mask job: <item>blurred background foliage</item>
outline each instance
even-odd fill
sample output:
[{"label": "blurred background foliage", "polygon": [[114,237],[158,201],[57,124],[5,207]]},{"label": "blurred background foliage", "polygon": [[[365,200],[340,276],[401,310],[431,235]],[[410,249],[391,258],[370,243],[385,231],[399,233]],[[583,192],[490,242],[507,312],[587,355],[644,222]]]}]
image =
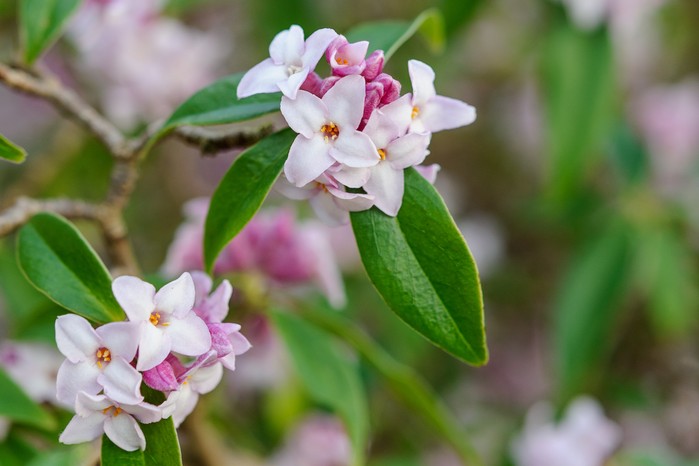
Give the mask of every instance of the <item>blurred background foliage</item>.
[{"label": "blurred background foliage", "polygon": [[[437,91],[476,105],[479,120],[472,126],[433,137],[431,160],[443,166],[436,183],[468,241],[481,269],[491,361],[484,369],[468,368],[425,342],[388,312],[359,267],[346,271],[347,314],[398,360],[414,368],[440,393],[490,465],[511,465],[510,444],[528,409],[537,400],[552,400],[560,410],[581,393],[595,396],[624,431],[624,441],[613,465],[679,465],[699,456],[699,363],[696,333],[699,302],[697,290],[699,114],[699,3],[690,0],[642,1],[644,12],[621,8],[592,24],[579,22],[559,3],[541,0],[340,1],[294,0],[169,0],[166,12],[193,27],[214,32],[226,48],[217,76],[248,69],[262,58],[273,35],[295,22],[308,31],[329,26],[342,33],[367,20],[410,20],[426,9],[436,7],[442,15],[446,47],[438,54],[418,35],[394,55],[385,70],[406,84],[408,58],[429,62],[437,71]],[[27,149],[30,155],[25,165],[0,167],[0,207],[8,206],[18,195],[98,198],[105,192],[112,161],[100,145],[43,103],[4,90],[0,89],[0,131]],[[126,215],[142,270],[156,275],[182,216],[181,207],[187,199],[210,195],[235,153],[204,157],[175,141],[167,141],[144,163],[138,189]],[[263,392],[237,393],[235,375],[228,385],[203,401],[214,426],[238,447],[263,455],[273,451],[309,404],[299,383],[292,380]],[[440,438],[396,401],[383,380],[363,364],[362,374],[370,395],[372,441],[370,459],[376,465],[453,464]],[[53,320],[61,311],[27,285],[14,263],[11,238],[0,242],[0,288],[4,321],[0,331],[6,338],[51,341]],[[61,40],[43,61],[94,103],[100,87],[80,73],[80,57],[69,41]],[[16,1],[0,0],[0,55],[10,60],[16,47]],[[242,322],[254,307],[241,302],[231,315]],[[99,251],[100,237],[88,224],[78,224]],[[234,288],[255,281],[236,276]],[[46,435],[39,444],[56,443]],[[14,430],[8,441],[20,441]]]}]

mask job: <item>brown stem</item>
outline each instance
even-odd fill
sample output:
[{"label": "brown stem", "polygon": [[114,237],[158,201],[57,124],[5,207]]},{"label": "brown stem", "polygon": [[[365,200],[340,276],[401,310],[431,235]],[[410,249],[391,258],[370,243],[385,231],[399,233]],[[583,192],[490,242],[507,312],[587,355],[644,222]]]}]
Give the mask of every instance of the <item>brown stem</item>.
[{"label": "brown stem", "polygon": [[265,125],[255,129],[227,131],[213,130],[208,128],[196,127],[189,127],[187,126],[178,128],[171,134],[188,144],[193,145],[199,148],[203,155],[214,155],[219,152],[251,146],[273,132],[273,125]]}]

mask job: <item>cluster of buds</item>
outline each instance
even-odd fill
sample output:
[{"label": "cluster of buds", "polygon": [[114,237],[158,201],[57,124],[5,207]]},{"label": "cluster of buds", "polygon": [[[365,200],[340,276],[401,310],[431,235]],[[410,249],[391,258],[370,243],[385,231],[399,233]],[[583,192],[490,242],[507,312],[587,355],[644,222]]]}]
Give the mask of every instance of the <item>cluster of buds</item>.
[{"label": "cluster of buds", "polygon": [[[232,290],[231,284],[224,280],[212,294],[212,280],[205,274],[199,273],[185,273],[156,292],[153,286],[135,277],[123,276],[116,279],[112,286],[115,297],[127,315],[128,321],[109,323],[94,329],[86,319],[73,314],[61,316],[56,320],[56,342],[61,353],[67,358],[60,367],[57,378],[57,398],[63,404],[74,407],[76,414],[60,436],[60,441],[67,444],[81,443],[93,440],[104,434],[116,445],[127,451],[145,450],[145,438],[137,422],[150,423],[171,417],[178,426],[194,408],[200,394],[207,393],[217,386],[222,377],[223,368],[235,369],[235,357],[249,350],[250,344],[239,332],[241,326],[231,323],[224,323]],[[153,389],[164,392],[166,400],[158,406],[145,401],[140,389],[143,382]]]},{"label": "cluster of buds", "polygon": [[[429,152],[428,147],[433,132],[464,126],[475,121],[475,108],[463,102],[437,95],[434,86],[434,72],[427,64],[412,59],[408,64],[413,93],[400,96],[401,84],[383,71],[384,53],[379,49],[366,57],[369,42],[349,43],[345,37],[330,29],[317,30],[304,41],[304,31],[295,25],[276,36],[270,46],[270,57],[252,68],[242,78],[237,90],[238,99],[259,93],[282,92],[281,111],[288,124],[298,135],[291,147],[279,188],[282,193],[294,199],[307,199],[319,217],[329,224],[343,224],[349,221],[348,212],[366,210],[374,205],[388,215],[396,216],[401,206],[404,190],[404,169],[422,164]],[[323,55],[330,65],[331,76],[322,78],[314,71]]]}]

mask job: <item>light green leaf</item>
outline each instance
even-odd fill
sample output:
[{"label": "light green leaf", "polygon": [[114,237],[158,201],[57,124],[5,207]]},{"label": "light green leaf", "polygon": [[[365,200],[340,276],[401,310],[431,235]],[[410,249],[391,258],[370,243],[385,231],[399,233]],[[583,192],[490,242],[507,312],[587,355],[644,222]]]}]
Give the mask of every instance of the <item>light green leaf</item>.
[{"label": "light green leaf", "polygon": [[554,305],[554,345],[555,365],[561,402],[567,399],[571,396],[589,388],[586,384],[592,381],[591,376],[596,372],[602,359],[612,346],[613,329],[622,308],[621,302],[629,283],[630,273],[630,238],[625,225],[615,225],[596,236],[574,259],[565,277]]},{"label": "light green leaf", "polygon": [[0,416],[5,417],[13,421],[45,429],[51,429],[55,428],[55,420],[42,408],[30,398],[25,393],[9,376],[1,367],[0,370]]},{"label": "light green leaf", "polygon": [[80,4],[82,0],[21,0],[19,13],[20,31],[20,37],[22,45],[22,54],[24,62],[29,65],[33,64],[41,55],[44,51],[56,41],[62,32],[67,21]]},{"label": "light green leaf", "polygon": [[436,345],[472,365],[483,365],[488,359],[485,337],[482,295],[476,266],[464,239],[454,223],[443,201],[432,185],[412,168],[405,171],[405,192],[402,207],[396,218],[389,217],[375,208],[351,214],[352,224],[362,261],[372,282],[392,310],[410,326]]},{"label": "light green leaf", "polygon": [[63,307],[98,323],[123,320],[124,314],[113,295],[111,289],[111,278],[108,271],[95,252],[78,230],[70,223],[62,217],[47,213],[41,213],[34,216],[19,232],[17,243],[17,255],[20,267],[27,278],[38,290]]},{"label": "light green leaf", "polygon": [[12,142],[2,135],[0,133],[0,158],[16,164],[22,163],[26,158],[27,154],[25,150]]},{"label": "light green leaf", "polygon": [[245,151],[237,158],[224,177],[213,195],[205,224],[204,247],[205,268],[211,270],[218,254],[242,229],[258,210],[280,174],[292,143],[296,134],[288,128],[266,138]]},{"label": "light green leaf", "polygon": [[423,12],[413,21],[381,21],[362,24],[352,29],[345,34],[348,40],[352,42],[364,40],[369,41],[369,52],[380,49],[384,51],[386,62],[407,41],[418,32],[422,34],[433,51],[438,52],[443,51],[445,44],[444,20],[438,9],[432,8]]},{"label": "light green leaf", "polygon": [[353,466],[363,465],[369,426],[367,402],[356,365],[328,334],[296,317],[286,313],[274,312],[273,320],[291,354],[291,358],[301,380],[311,396],[317,402],[331,409],[342,417],[346,425],[353,447]]}]

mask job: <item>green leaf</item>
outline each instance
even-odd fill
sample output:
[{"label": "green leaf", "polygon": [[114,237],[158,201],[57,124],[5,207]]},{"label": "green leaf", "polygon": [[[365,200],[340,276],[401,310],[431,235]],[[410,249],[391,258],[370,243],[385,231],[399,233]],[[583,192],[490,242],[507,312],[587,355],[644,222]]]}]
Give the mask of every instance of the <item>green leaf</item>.
[{"label": "green leaf", "polygon": [[356,365],[328,334],[296,317],[286,313],[274,312],[273,320],[291,354],[291,358],[301,380],[311,396],[317,402],[331,409],[342,417],[346,425],[353,447],[353,465],[363,465],[369,426],[367,402]]},{"label": "green leaf", "polygon": [[362,261],[372,282],[392,310],[410,326],[436,345],[472,365],[483,365],[488,359],[485,337],[482,295],[476,265],[461,234],[457,228],[443,201],[432,185],[413,169],[405,171],[405,192],[402,207],[396,218],[385,215],[376,208],[351,214],[352,224]]},{"label": "green leaf", "polygon": [[440,0],[440,9],[443,13],[446,35],[451,37],[461,30],[464,26],[471,22],[480,8],[487,3],[485,0]]},{"label": "green leaf", "polygon": [[433,51],[438,52],[444,50],[445,42],[444,20],[438,9],[432,8],[423,12],[413,21],[381,21],[362,24],[352,29],[345,34],[348,40],[352,42],[364,40],[369,41],[369,52],[380,49],[384,51],[386,62],[407,41],[418,32],[422,34]]},{"label": "green leaf", "polygon": [[590,169],[598,159],[601,144],[613,124],[616,105],[616,86],[611,42],[607,31],[602,29],[592,33],[580,31],[569,24],[560,24],[550,36],[544,56],[544,97],[548,118],[549,136],[549,172],[550,194],[556,202],[566,202],[580,187]]},{"label": "green leaf", "polygon": [[12,142],[2,135],[0,133],[0,158],[16,164],[22,163],[26,158],[27,154],[25,150]]},{"label": "green leaf", "polygon": [[585,390],[602,359],[612,346],[613,329],[622,308],[621,303],[629,284],[630,272],[630,238],[625,225],[614,225],[596,236],[574,259],[564,279],[554,305],[554,345],[555,365],[559,391],[561,401],[566,401],[570,396]]},{"label": "green leaf", "polygon": [[70,16],[74,13],[82,0],[21,0],[19,13],[20,29],[20,37],[23,50],[22,54],[24,62],[30,66],[43,52],[57,40]]},{"label": "green leaf", "polygon": [[27,466],[73,466],[77,464],[85,464],[87,457],[90,453],[90,449],[85,444],[73,447],[61,446],[60,448],[54,451],[46,452],[41,453],[30,462],[24,464]]},{"label": "green leaf", "polygon": [[280,174],[292,143],[296,134],[288,128],[266,138],[245,151],[237,158],[224,177],[213,195],[205,224],[204,247],[205,267],[210,271],[219,253],[242,229],[258,210]]},{"label": "green leaf", "polygon": [[244,73],[237,73],[223,78],[200,90],[178,107],[162,127],[160,135],[177,126],[189,125],[200,126],[235,123],[252,119],[279,110],[281,93],[265,94],[258,94],[238,100],[236,93],[237,87]]},{"label": "green leaf", "polygon": [[13,421],[45,429],[51,429],[55,428],[55,420],[42,408],[31,399],[9,376],[1,367],[0,369],[0,416],[5,417]]},{"label": "green leaf", "polygon": [[123,320],[124,314],[112,293],[110,274],[95,252],[78,230],[70,223],[62,217],[47,213],[41,213],[34,216],[19,232],[17,246],[17,256],[21,269],[30,282],[40,291],[58,304],[73,312],[99,323]]}]

